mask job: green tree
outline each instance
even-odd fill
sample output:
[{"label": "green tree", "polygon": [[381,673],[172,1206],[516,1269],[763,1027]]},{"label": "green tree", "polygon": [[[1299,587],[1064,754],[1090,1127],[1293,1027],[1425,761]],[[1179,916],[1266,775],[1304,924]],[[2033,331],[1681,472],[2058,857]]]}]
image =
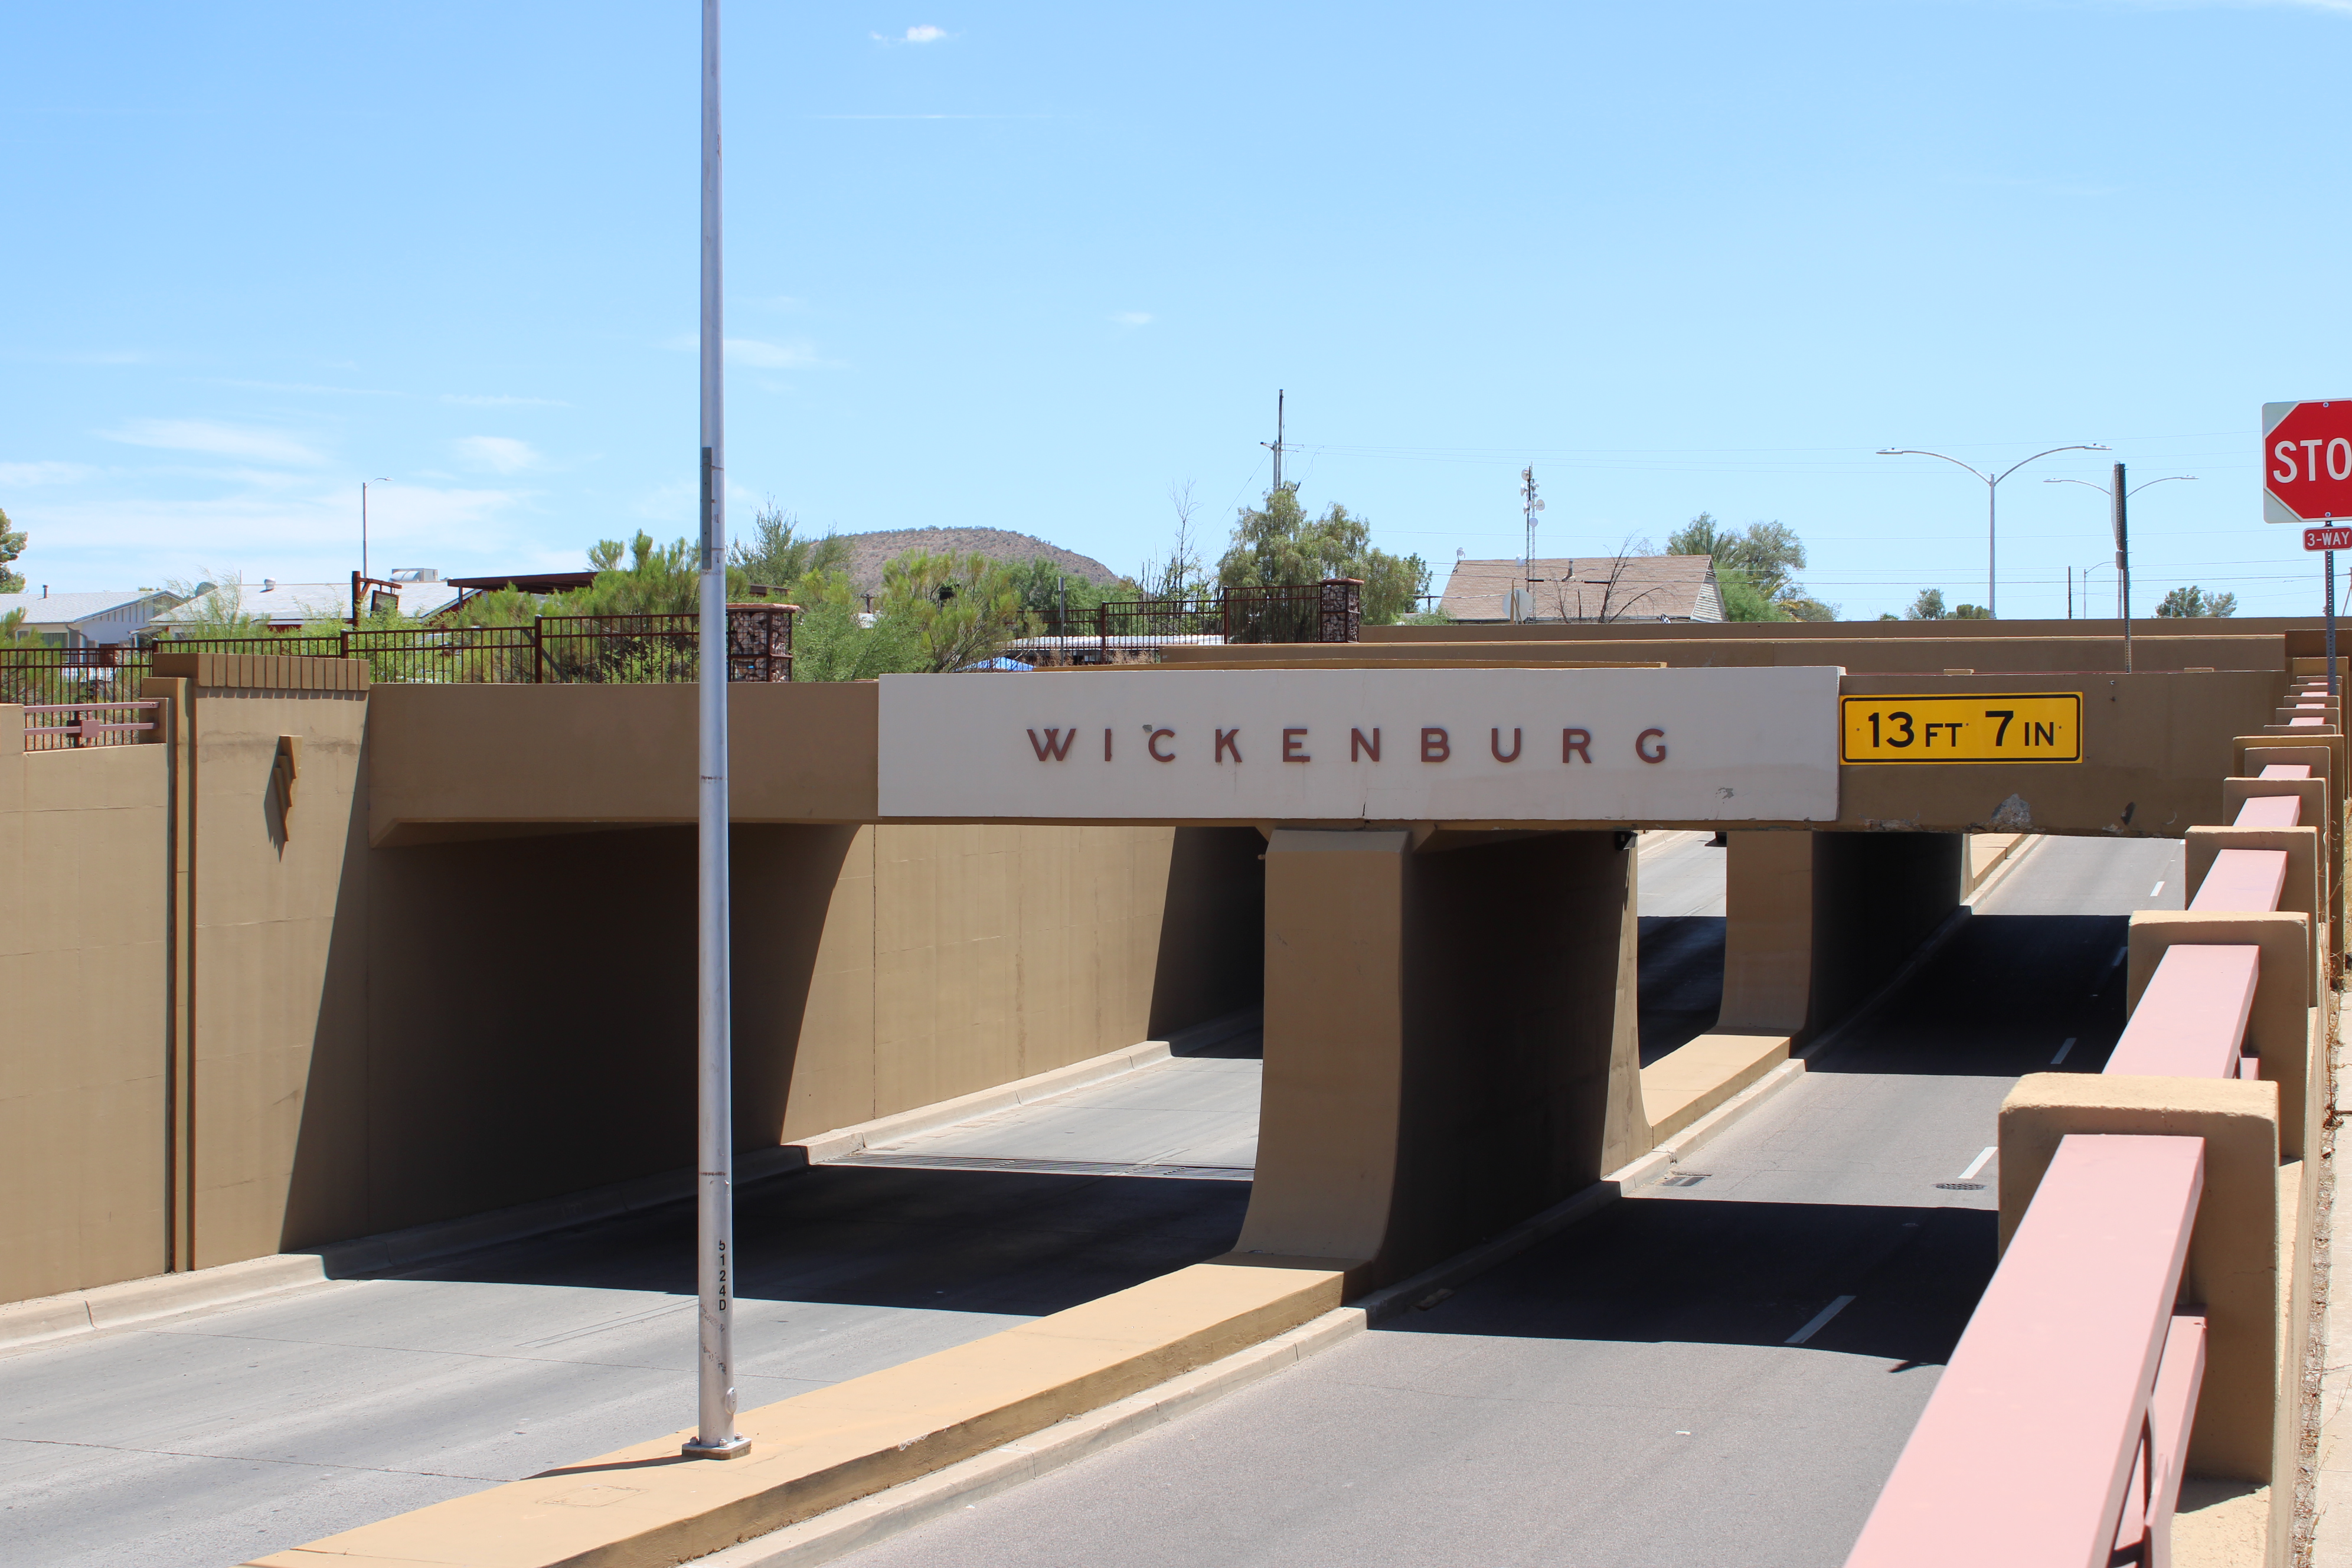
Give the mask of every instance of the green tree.
[{"label": "green tree", "polygon": [[756,584],[784,590],[812,573],[823,574],[846,566],[850,552],[849,541],[831,531],[814,540],[797,533],[797,520],[770,502],[757,511],[750,537],[736,540],[730,547],[730,566],[744,574],[746,585]]},{"label": "green tree", "polygon": [[1024,612],[1013,569],[976,552],[963,555],[909,551],[884,563],[882,593],[876,612],[877,626],[887,622],[911,638],[920,656],[918,668],[933,672],[955,671],[996,656],[1006,642],[1021,632]]},{"label": "green tree", "polygon": [[1786,610],[1769,601],[1738,570],[1717,567],[1717,585],[1725,620],[1736,622],[1769,622],[1785,621],[1792,618]]},{"label": "green tree", "polygon": [[157,627],[159,635],[185,637],[226,638],[268,636],[270,628],[267,616],[251,613],[244,606],[241,572],[219,573],[216,582],[209,580],[191,584],[178,580],[167,580],[166,589],[181,601],[169,626]]},{"label": "green tree", "polygon": [[1267,494],[1264,506],[1240,510],[1230,547],[1218,564],[1218,581],[1225,587],[1305,586],[1337,577],[1362,579],[1362,618],[1366,624],[1388,625],[1417,607],[1418,597],[1427,592],[1431,570],[1419,555],[1399,557],[1370,546],[1370,524],[1335,500],[1321,517],[1309,519],[1299,503],[1296,486],[1286,485]]},{"label": "green tree", "polygon": [[[1744,531],[1726,528],[1705,511],[1668,537],[1668,554],[1705,554],[1715,558],[1719,586],[1727,573],[1735,573],[1744,578],[1769,605],[1787,606],[1802,596],[1802,589],[1794,574],[1808,563],[1804,545],[1792,529],[1778,521],[1751,523]],[[1834,612],[1825,616],[1797,616],[1792,606],[1789,616],[1772,618],[1834,618]]]},{"label": "green tree", "polygon": [[1991,611],[1988,607],[1963,602],[1953,608],[1950,618],[1963,620],[1989,620],[1993,618]]},{"label": "green tree", "polygon": [[1047,557],[1038,556],[1027,563],[1006,568],[1018,595],[1026,626],[1041,634],[1066,624],[1074,626],[1091,625],[1096,606],[1108,600],[1141,597],[1136,584],[1121,581],[1105,586],[1071,574]]},{"label": "green tree", "polygon": [[2223,593],[2209,595],[2200,586],[2192,584],[2172,589],[2161,600],[2155,612],[2159,617],[2228,617],[2234,614],[2236,604],[2234,593]]},{"label": "green tree", "polygon": [[598,574],[588,586],[551,597],[541,607],[542,613],[573,615],[670,614],[693,613],[698,606],[699,584],[696,545],[683,537],[666,546],[656,546],[649,534],[640,531],[625,547],[617,541],[601,541],[588,552],[590,564]]},{"label": "green tree", "polygon": [[26,579],[22,574],[12,569],[9,563],[20,557],[28,542],[25,531],[13,529],[5,510],[0,510],[0,593],[13,594],[26,592]]},{"label": "green tree", "polygon": [[1951,613],[1947,607],[1944,595],[1940,589],[1922,589],[1904,615],[1904,618],[1909,620],[1940,620],[1950,618]]},{"label": "green tree", "polygon": [[795,621],[793,679],[802,683],[870,679],[886,673],[918,673],[929,668],[925,651],[909,623],[902,618],[860,615],[845,597],[806,604]]}]

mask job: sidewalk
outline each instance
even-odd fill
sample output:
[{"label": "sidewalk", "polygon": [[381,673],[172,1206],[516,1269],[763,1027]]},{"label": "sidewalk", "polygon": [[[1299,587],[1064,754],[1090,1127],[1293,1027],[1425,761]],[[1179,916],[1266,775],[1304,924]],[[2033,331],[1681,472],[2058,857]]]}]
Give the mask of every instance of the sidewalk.
[{"label": "sidewalk", "polygon": [[[2352,1568],[2352,1247],[2334,1246],[2333,1235],[2346,1210],[2337,1194],[2321,1230],[2324,1340],[2321,1384],[2321,1428],[2312,1487],[2313,1523],[2309,1561],[2314,1568]],[[2340,1029],[2331,1050],[2332,1103],[2331,1123],[2343,1114],[2347,1100],[2345,1073],[2347,1064]],[[2333,1161],[2339,1131],[2331,1127],[2323,1139],[2323,1203],[2329,1203],[2335,1172]]]}]

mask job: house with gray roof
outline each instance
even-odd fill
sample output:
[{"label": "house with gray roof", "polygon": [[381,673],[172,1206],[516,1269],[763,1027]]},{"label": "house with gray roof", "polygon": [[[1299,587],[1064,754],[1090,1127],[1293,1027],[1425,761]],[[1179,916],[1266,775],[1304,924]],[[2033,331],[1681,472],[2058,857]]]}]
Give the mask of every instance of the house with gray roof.
[{"label": "house with gray roof", "polygon": [[1725,618],[1712,557],[1706,555],[1650,555],[1623,557],[1457,560],[1442,597],[1441,609],[1454,620],[1467,622],[1582,622],[1647,621],[1719,622]]},{"label": "house with gray roof", "polygon": [[132,639],[156,617],[180,603],[179,596],[165,591],[125,590],[52,594],[45,587],[35,593],[0,594],[0,619],[17,610],[24,612],[23,629],[37,634],[52,646],[72,647],[121,645]]}]

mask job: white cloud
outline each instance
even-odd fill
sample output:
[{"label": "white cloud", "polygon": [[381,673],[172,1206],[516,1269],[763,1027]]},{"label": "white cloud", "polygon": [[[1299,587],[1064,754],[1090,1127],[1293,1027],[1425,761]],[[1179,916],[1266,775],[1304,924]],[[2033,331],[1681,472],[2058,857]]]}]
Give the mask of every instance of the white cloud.
[{"label": "white cloud", "polygon": [[105,438],[129,445],[243,458],[257,462],[310,466],[326,461],[320,453],[282,431],[236,426],[204,419],[142,419],[131,421],[117,430],[100,432]]},{"label": "white cloud", "polygon": [[398,391],[300,383],[285,383],[225,378],[209,378],[210,384],[244,389],[310,395],[322,395],[398,397],[405,395]]},{"label": "white cloud", "polygon": [[152,356],[142,350],[14,351],[0,350],[0,358],[19,362],[84,365],[127,365],[151,363]]},{"label": "white cloud", "polygon": [[924,45],[942,40],[950,36],[944,29],[934,25],[921,24],[908,26],[902,35],[896,37],[877,33],[868,35],[875,40],[887,45],[910,44]]},{"label": "white cloud", "polygon": [[0,485],[25,487],[74,483],[93,472],[88,466],[57,461],[35,461],[31,462],[0,462]]},{"label": "white cloud", "polygon": [[1155,319],[1150,312],[1129,310],[1112,313],[1110,320],[1119,325],[1133,328],[1149,324]]},{"label": "white cloud", "polygon": [[746,365],[761,369],[782,370],[822,367],[827,363],[808,342],[797,340],[778,342],[745,338],[729,338],[724,344],[729,357]]},{"label": "white cloud", "polygon": [[569,404],[562,400],[508,395],[474,395],[446,393],[440,395],[440,401],[449,404],[470,406],[538,406],[568,407]]},{"label": "white cloud", "polygon": [[[357,501],[341,484],[320,490],[314,483],[305,493],[250,492],[202,500],[132,497],[27,505],[16,519],[37,537],[47,582],[96,587],[194,577],[242,566],[250,584],[270,575],[284,581],[341,581],[358,563]],[[449,572],[518,570],[541,563],[544,550],[523,527],[527,493],[496,489],[435,489],[402,483],[371,490],[372,563],[436,565]]]},{"label": "white cloud", "polygon": [[536,466],[541,460],[540,455],[523,440],[502,437],[475,436],[460,438],[454,443],[462,458],[470,463],[501,473],[514,473]]}]

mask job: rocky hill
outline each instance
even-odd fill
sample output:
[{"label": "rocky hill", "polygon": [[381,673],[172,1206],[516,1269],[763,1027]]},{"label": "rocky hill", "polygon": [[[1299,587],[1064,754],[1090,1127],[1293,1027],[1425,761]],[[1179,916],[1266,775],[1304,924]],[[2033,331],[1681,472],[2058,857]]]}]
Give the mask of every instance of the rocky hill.
[{"label": "rocky hill", "polygon": [[1075,577],[1103,585],[1117,582],[1121,574],[1097,561],[1029,535],[989,528],[900,529],[845,536],[851,549],[847,571],[859,593],[878,593],[885,562],[911,549],[962,554],[976,552],[992,559],[1021,565],[1042,556],[1053,562]]}]

